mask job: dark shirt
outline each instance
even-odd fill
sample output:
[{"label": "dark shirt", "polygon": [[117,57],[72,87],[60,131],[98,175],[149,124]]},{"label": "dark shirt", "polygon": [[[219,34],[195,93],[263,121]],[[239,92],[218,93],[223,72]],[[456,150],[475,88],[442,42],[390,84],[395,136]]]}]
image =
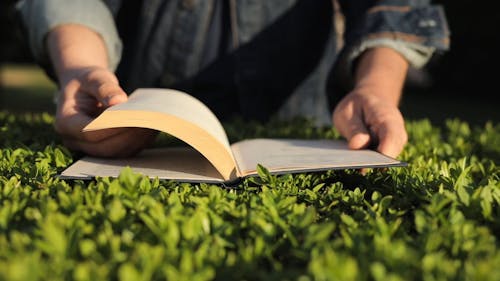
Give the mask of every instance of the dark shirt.
[{"label": "dark shirt", "polygon": [[208,31],[209,36],[207,38],[203,54],[202,64],[202,68],[205,67],[217,59],[221,55],[227,52],[230,33],[229,16],[229,5],[228,0],[215,0],[213,15],[209,26]]}]

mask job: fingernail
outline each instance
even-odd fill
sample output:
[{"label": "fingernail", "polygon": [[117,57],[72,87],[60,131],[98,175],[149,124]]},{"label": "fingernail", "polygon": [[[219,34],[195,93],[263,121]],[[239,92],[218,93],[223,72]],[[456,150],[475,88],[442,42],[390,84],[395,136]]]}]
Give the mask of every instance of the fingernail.
[{"label": "fingernail", "polygon": [[110,101],[117,95],[110,95],[112,96],[107,96],[104,101],[105,105],[108,106],[110,105]]}]

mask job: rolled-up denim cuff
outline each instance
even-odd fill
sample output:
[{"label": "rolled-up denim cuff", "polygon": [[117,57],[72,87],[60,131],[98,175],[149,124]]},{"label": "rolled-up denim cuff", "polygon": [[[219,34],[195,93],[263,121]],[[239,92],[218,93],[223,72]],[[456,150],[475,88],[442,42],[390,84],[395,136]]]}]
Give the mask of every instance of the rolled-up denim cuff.
[{"label": "rolled-up denim cuff", "polygon": [[394,40],[390,39],[381,38],[379,39],[368,39],[359,43],[359,44],[351,49],[347,56],[347,61],[349,66],[352,66],[352,62],[356,60],[360,54],[368,49],[372,48],[381,47],[387,47],[393,49],[404,57],[412,67],[417,68],[422,68],[430,59],[435,51],[435,47],[431,47],[423,45],[412,43],[411,42]]},{"label": "rolled-up denim cuff", "polygon": [[114,72],[120,60],[122,49],[122,44],[117,32],[113,17],[104,3],[99,0],[58,0],[28,1],[24,0],[19,2],[17,7],[21,13],[23,21],[27,29],[29,39],[30,47],[35,59],[42,64],[49,65],[49,59],[45,44],[45,39],[50,30],[62,24],[77,24],[85,26],[94,31],[101,36],[104,41],[107,50],[109,67]]},{"label": "rolled-up denim cuff", "polygon": [[385,0],[368,10],[364,20],[355,28],[348,33],[346,40],[347,45],[354,46],[359,44],[364,41],[379,39],[390,39],[394,41],[406,42],[415,45],[425,46],[440,50],[447,50],[449,47],[449,31],[445,16],[442,7],[438,5],[416,6],[398,6],[393,3],[398,1]]},{"label": "rolled-up denim cuff", "polygon": [[442,7],[438,5],[425,5],[419,6],[399,5],[403,1],[391,0],[379,0],[377,4],[366,12],[364,19],[355,27],[347,31],[345,39],[346,43],[343,53],[341,56],[342,65],[338,70],[340,76],[352,82],[353,61],[358,58],[361,53],[368,49],[382,46],[392,48],[403,56],[413,68],[422,68],[436,51],[444,51],[449,49],[449,31],[445,15]]}]

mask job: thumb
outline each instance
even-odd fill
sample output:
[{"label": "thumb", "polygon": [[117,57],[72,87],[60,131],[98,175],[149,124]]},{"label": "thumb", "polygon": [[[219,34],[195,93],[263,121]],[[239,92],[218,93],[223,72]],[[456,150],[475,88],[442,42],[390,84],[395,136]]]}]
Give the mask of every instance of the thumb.
[{"label": "thumb", "polygon": [[344,129],[341,131],[348,141],[348,145],[350,149],[362,149],[368,147],[371,141],[371,137],[369,131],[366,127],[364,122],[357,115],[353,115],[351,119],[347,120],[344,125]]},{"label": "thumb", "polygon": [[370,142],[370,137],[369,133],[365,132],[357,132],[349,139],[348,140],[348,144],[349,148],[354,149],[361,149],[366,148],[369,146]]},{"label": "thumb", "polygon": [[105,82],[99,86],[94,88],[89,91],[96,99],[106,107],[107,107],[128,101],[128,96],[121,87],[117,84],[110,82]]},{"label": "thumb", "polygon": [[126,93],[118,86],[114,91],[109,92],[109,93],[104,99],[104,103],[102,100],[101,102],[106,106],[112,106],[121,103],[126,102],[128,99],[128,97]]},{"label": "thumb", "polygon": [[95,97],[97,101],[98,101],[106,107],[118,104],[127,101],[128,97],[124,90],[120,86],[116,77],[112,72],[105,70],[100,69],[89,72],[86,78],[81,85],[82,90],[86,92]]}]

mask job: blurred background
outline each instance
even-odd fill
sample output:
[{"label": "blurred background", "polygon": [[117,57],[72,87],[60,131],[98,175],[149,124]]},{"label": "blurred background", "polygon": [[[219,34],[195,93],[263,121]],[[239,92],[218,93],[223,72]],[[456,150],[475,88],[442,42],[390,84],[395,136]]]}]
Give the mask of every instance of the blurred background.
[{"label": "blurred background", "polygon": [[[410,70],[401,107],[404,116],[408,119],[416,119],[427,118],[437,124],[449,118],[457,118],[480,126],[487,121],[500,122],[500,104],[495,97],[500,93],[497,87],[500,58],[500,17],[496,9],[489,9],[483,5],[475,5],[469,1],[442,0],[433,2],[444,6],[451,33],[451,50],[443,54],[436,54],[426,68],[419,70]],[[0,8],[0,110],[8,110],[12,112],[39,111],[54,112],[54,106],[52,100],[56,87],[33,62],[27,45],[16,21],[14,7],[16,0],[1,0]]]}]

